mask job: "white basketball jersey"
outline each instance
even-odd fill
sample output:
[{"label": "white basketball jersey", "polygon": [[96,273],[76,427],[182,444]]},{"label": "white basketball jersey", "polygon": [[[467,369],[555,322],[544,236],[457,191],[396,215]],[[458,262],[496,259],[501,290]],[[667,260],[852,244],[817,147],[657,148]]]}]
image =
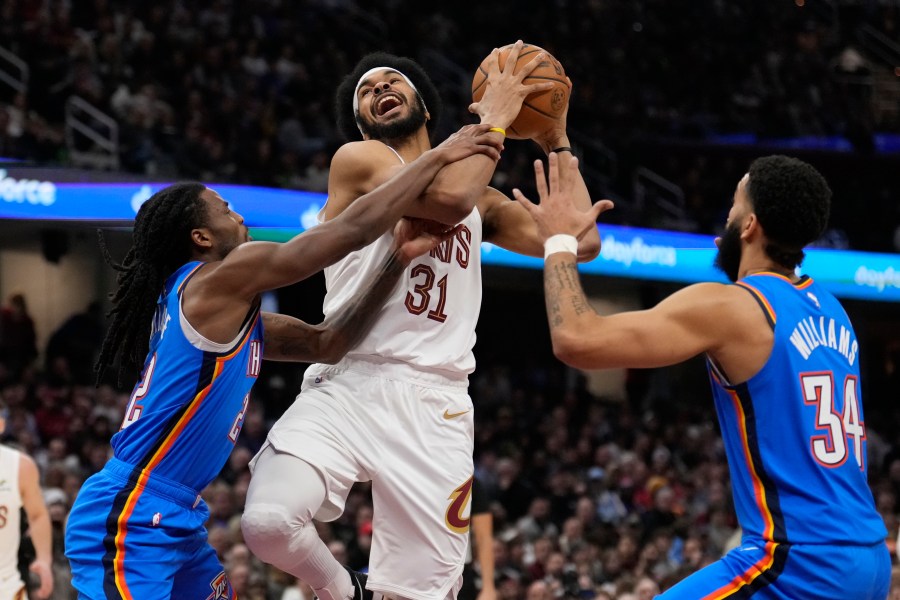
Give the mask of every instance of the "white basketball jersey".
[{"label": "white basketball jersey", "polygon": [[22,504],[19,481],[20,452],[0,444],[0,598],[10,598],[22,588],[23,584],[18,569],[18,553],[21,536],[20,523],[20,511]]},{"label": "white basketball jersey", "polygon": [[[476,366],[472,350],[476,338],[475,329],[480,311],[482,294],[480,249],[482,238],[482,219],[476,207],[462,222],[463,227],[455,236],[430,252],[413,260],[400,282],[382,308],[375,325],[359,345],[348,353],[348,357],[378,356],[384,359],[408,363],[420,369],[434,372],[471,373]],[[327,291],[323,309],[326,317],[339,311],[348,300],[367,286],[379,269],[392,244],[392,232],[388,232],[371,244],[325,269]]]}]

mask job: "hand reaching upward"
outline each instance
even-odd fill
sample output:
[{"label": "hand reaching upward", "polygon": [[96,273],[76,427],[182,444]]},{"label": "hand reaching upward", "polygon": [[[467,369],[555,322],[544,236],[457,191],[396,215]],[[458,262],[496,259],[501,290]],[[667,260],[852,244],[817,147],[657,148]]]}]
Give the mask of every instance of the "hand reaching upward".
[{"label": "hand reaching upward", "polygon": [[580,238],[595,227],[598,216],[615,205],[609,200],[601,200],[595,203],[586,211],[579,209],[574,202],[573,197],[578,176],[578,159],[572,156],[567,159],[562,158],[555,153],[551,153],[548,158],[549,166],[549,178],[545,176],[543,161],[537,160],[534,165],[536,185],[540,200],[540,204],[534,204],[518,189],[513,190],[514,196],[526,209],[537,225],[540,236],[545,240],[557,234],[565,234]]}]

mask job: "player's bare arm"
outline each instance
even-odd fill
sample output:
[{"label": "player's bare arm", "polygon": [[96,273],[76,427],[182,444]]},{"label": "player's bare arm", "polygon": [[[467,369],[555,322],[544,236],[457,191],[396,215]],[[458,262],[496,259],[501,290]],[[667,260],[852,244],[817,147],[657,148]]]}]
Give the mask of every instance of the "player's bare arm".
[{"label": "player's bare arm", "polygon": [[493,550],[493,515],[489,513],[472,514],[470,523],[473,531],[475,554],[480,566],[482,585],[477,600],[494,600],[498,597],[495,585],[495,558]]},{"label": "player's bare arm", "polygon": [[[529,256],[543,257],[543,239],[540,235],[536,225],[526,209],[517,202],[513,201],[501,192],[489,186],[478,204],[484,223],[484,240],[516,253]],[[578,251],[577,258],[579,262],[589,262],[598,256],[600,249],[600,239],[596,224],[587,224],[588,228],[578,235]],[[586,204],[585,211],[590,209],[589,198]]]},{"label": "player's bare arm", "polygon": [[[347,254],[372,242],[416,204],[421,193],[440,168],[449,163],[478,152],[497,153],[496,143],[486,134],[486,126],[472,126],[461,131],[452,143],[435,148],[400,170],[397,175],[354,202],[338,217],[309,230],[285,243],[251,242],[238,245],[224,260],[207,263],[187,284],[183,301],[185,316],[201,335],[212,341],[224,343],[233,339],[259,292],[296,283],[332,264]],[[196,230],[197,241],[202,242],[203,230]],[[228,210],[223,201],[221,210]]]},{"label": "player's bare arm", "polygon": [[[387,182],[406,168],[398,163],[396,154],[380,141],[367,140],[362,142],[351,142],[341,147],[333,157],[329,179],[329,197],[324,219],[329,220],[339,215],[364,194]],[[474,204],[462,205],[454,198],[447,195],[438,197],[422,195],[419,202],[410,202],[404,215],[412,217],[429,219],[450,225],[456,224],[470,213]],[[484,153],[493,165],[497,163],[503,140],[487,130],[490,125],[466,125],[435,148],[424,153],[452,151],[460,144],[469,144],[468,140],[474,135],[483,143]],[[459,161],[446,161],[445,166]]]},{"label": "player's bare arm", "polygon": [[[520,254],[539,257],[543,255],[543,238],[539,235],[535,222],[523,208],[495,190],[488,188],[479,201],[479,209],[483,216],[485,227],[485,240]],[[568,103],[561,116],[556,122],[555,126],[533,140],[548,154],[556,150],[557,158],[563,166],[574,158],[567,133]],[[600,238],[597,228],[594,223],[578,237],[578,262],[587,262],[596,258],[600,251]],[[573,199],[575,206],[585,211],[589,210],[592,204],[590,194],[579,169],[573,179]],[[571,80],[567,80],[571,89]]]},{"label": "player's bare arm", "polygon": [[[549,254],[545,262],[545,299],[554,352],[563,362],[579,368],[651,368],[675,364],[702,353],[707,353],[723,367],[734,384],[746,380],[764,364],[772,345],[772,335],[763,322],[764,316],[749,293],[739,287],[712,283],[696,284],[673,294],[651,309],[600,316],[591,307],[580,280],[574,254],[563,251]],[[584,212],[575,207],[572,198],[575,186],[574,163],[562,166],[555,154],[550,154],[549,178],[545,180],[543,163],[535,163],[536,183],[541,202],[535,206],[516,189],[516,197],[535,222],[541,238],[546,240],[555,235],[575,236],[613,204],[607,200],[598,202],[590,211]]]},{"label": "player's bare arm", "polygon": [[[481,123],[505,130],[517,116],[526,97],[533,93],[553,88],[553,83],[524,84],[524,79],[539,66],[544,57],[544,52],[539,53],[516,73],[512,73],[524,44],[519,39],[511,50],[502,70],[499,65],[500,49],[494,49],[487,60],[488,77],[484,94],[480,101],[471,105],[469,111],[479,116]],[[473,156],[449,165],[440,172],[426,190],[428,201],[466,207],[463,217],[470,212],[493,177],[496,165],[483,156]],[[499,141],[503,141],[503,135],[498,132],[493,134]]]},{"label": "player's bare arm", "polygon": [[[556,153],[563,166],[566,160],[572,160],[574,156],[569,138],[567,134],[567,118],[569,107],[567,103],[559,119],[555,121],[555,126],[534,140],[548,156],[552,151]],[[585,211],[592,207],[592,200],[580,170],[578,170],[573,181],[573,200],[576,206]],[[596,227],[592,227],[583,238],[579,238],[579,259],[583,261],[582,254],[593,252],[595,254],[587,259],[594,259],[600,250],[600,241],[599,232]],[[572,81],[567,77],[571,97]]]},{"label": "player's bare arm", "polygon": [[379,309],[392,291],[412,259],[429,251],[456,233],[456,228],[450,228],[442,231],[434,228],[434,222],[402,219],[394,229],[394,247],[371,278],[367,286],[349,300],[340,310],[318,325],[312,325],[291,316],[271,313],[263,313],[265,335],[264,358],[268,360],[284,361],[317,362],[331,364],[336,363],[366,335],[379,316]]},{"label": "player's bare arm", "polygon": [[326,222],[338,216],[355,201],[387,181],[399,172],[405,166],[398,162],[396,156],[383,142],[376,140],[366,140],[346,143],[339,148],[332,157],[329,171],[328,196],[323,215]]},{"label": "player's bare arm", "polygon": [[23,454],[20,458],[20,489],[23,505],[28,521],[30,536],[35,547],[36,557],[29,567],[30,571],[36,574],[40,580],[40,585],[35,594],[38,599],[48,598],[53,591],[52,558],[52,536],[50,519],[40,486],[37,466],[31,458]]},{"label": "player's bare arm", "polygon": [[589,369],[618,368],[654,368],[675,364],[705,352],[712,352],[725,342],[727,318],[733,308],[725,299],[727,286],[720,284],[701,284],[679,291],[651,309],[600,316],[591,307],[582,287],[574,258],[571,254],[562,252],[549,256],[545,265],[545,299],[554,353],[560,360],[574,367]]}]

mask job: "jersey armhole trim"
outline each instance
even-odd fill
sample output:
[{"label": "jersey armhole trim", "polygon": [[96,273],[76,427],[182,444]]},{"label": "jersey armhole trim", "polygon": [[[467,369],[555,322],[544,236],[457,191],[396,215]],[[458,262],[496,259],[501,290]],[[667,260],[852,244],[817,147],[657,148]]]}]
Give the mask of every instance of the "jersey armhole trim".
[{"label": "jersey armhole trim", "polygon": [[201,263],[190,272],[178,287],[177,297],[179,324],[184,337],[191,345],[199,350],[222,355],[226,355],[239,346],[241,341],[255,324],[260,308],[260,302],[258,299],[247,313],[237,335],[232,341],[225,343],[217,343],[207,339],[198,332],[188,320],[183,311],[182,297],[186,282],[206,263]]},{"label": "jersey armhole trim", "polygon": [[764,295],[755,287],[740,280],[736,285],[748,291],[758,303],[771,328],[774,331],[777,320],[776,313]]}]

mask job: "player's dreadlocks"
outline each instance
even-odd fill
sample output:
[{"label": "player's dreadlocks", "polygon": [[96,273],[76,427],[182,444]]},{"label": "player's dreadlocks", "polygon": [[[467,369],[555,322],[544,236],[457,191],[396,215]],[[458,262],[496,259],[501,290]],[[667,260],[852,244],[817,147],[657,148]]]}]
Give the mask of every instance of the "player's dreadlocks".
[{"label": "player's dreadlocks", "polygon": [[117,277],[118,288],[110,296],[114,306],[107,315],[112,321],[105,337],[95,369],[97,386],[108,368],[118,363],[117,382],[121,386],[126,376],[138,376],[148,351],[152,318],[157,306],[157,300],[167,277],[191,258],[191,230],[205,225],[207,216],[205,204],[199,195],[207,188],[201,183],[180,183],[168,187],[156,193],[142,205],[135,219],[132,245],[121,264],[115,263],[110,254],[101,230],[100,245],[106,262],[119,273]]}]

